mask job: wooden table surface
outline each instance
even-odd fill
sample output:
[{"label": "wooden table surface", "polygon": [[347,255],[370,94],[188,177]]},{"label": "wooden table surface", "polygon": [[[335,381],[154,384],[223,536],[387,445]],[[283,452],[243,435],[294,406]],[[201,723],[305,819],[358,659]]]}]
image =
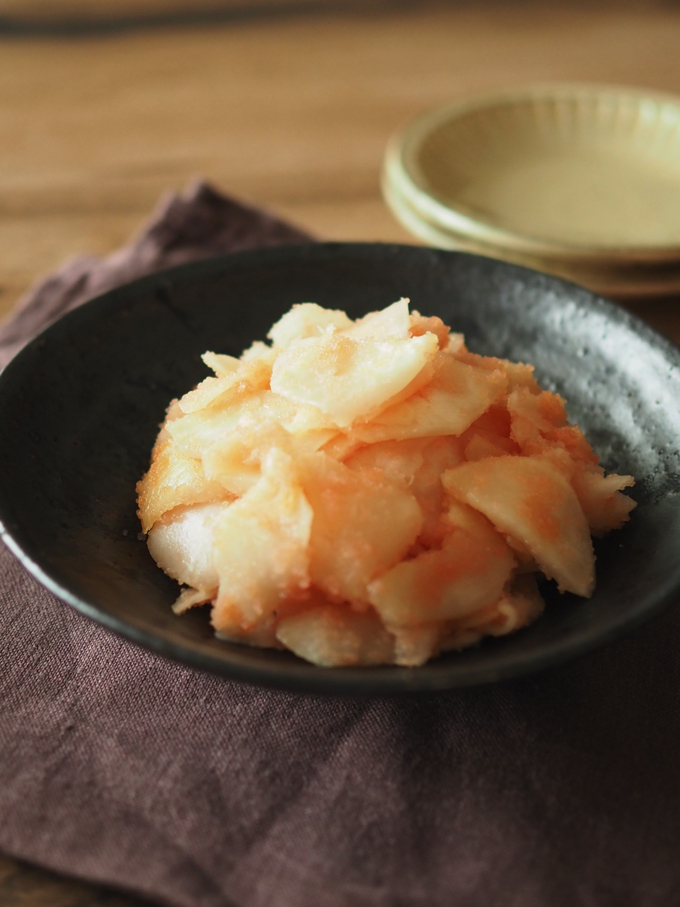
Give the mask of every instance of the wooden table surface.
[{"label": "wooden table surface", "polygon": [[[680,92],[680,6],[651,2],[530,3],[507,0],[502,3],[419,4],[356,12],[276,16],[182,28],[162,27],[78,36],[0,36],[0,315],[7,314],[32,281],[73,254],[107,254],[137,230],[163,191],[184,188],[193,177],[204,176],[220,188],[272,208],[318,236],[333,239],[414,241],[394,220],[379,197],[378,174],[385,142],[393,131],[418,112],[470,91],[542,80],[582,80],[633,85]],[[60,906],[105,904],[114,907],[141,903],[129,897],[72,881],[0,856],[0,905]],[[680,301],[663,300],[636,304],[636,312],[680,342]]]}]

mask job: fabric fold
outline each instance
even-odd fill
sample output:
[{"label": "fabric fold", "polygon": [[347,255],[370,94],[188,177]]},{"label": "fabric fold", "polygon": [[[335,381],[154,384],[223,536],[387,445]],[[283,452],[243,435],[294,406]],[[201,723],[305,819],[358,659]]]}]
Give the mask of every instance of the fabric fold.
[{"label": "fabric fold", "polygon": [[86,255],[73,258],[38,283],[24,296],[9,319],[0,326],[0,369],[35,335],[65,314],[91,299],[127,282],[173,266],[220,254],[262,247],[302,243],[312,241],[308,234],[262,210],[224,196],[204,181],[197,180],[182,194],[169,193],[161,200],[147,223],[129,244],[102,259]]}]

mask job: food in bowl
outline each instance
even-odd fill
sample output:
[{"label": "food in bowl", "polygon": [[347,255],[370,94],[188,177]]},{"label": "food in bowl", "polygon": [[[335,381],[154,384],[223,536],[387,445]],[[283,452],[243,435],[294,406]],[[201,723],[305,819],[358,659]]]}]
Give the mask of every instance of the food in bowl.
[{"label": "food in bowl", "polygon": [[422,316],[402,300],[353,322],[344,312],[306,303],[294,306],[269,331],[270,344],[256,342],[238,358],[209,352],[202,357],[214,374],[170,406],[153,451],[151,467],[138,485],[139,514],[151,553],[161,569],[185,586],[173,608],[179,614],[194,606],[211,604],[211,623],[220,638],[259,646],[285,648],[320,666],[391,664],[418,666],[443,651],[463,649],[487,636],[507,635],[536,619],[544,607],[536,576],[555,580],[560,591],[590,597],[595,579],[592,539],[622,526],[635,504],[622,490],[634,484],[631,476],[606,475],[580,429],[568,422],[563,398],[539,387],[530,365],[475,354],[439,318]]}]

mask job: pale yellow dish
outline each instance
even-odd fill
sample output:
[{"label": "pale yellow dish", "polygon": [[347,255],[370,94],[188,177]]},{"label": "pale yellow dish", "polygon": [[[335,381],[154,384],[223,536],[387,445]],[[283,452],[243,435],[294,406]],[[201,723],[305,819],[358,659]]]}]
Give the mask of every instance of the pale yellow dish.
[{"label": "pale yellow dish", "polygon": [[209,352],[202,358],[215,374],[171,405],[153,451],[151,468],[138,485],[139,514],[152,556],[163,570],[185,586],[174,607],[176,614],[210,602],[212,623],[220,638],[259,646],[285,648],[320,666],[392,663],[416,667],[444,650],[461,649],[488,635],[503,636],[535,620],[544,607],[536,581],[538,572],[556,580],[560,589],[588,597],[594,588],[594,559],[591,538],[622,526],[635,504],[621,489],[634,484],[630,476],[607,475],[578,427],[568,424],[562,398],[537,386],[531,366],[469,353],[461,335],[451,333],[441,320],[410,313],[406,299],[354,322],[344,313],[305,303],[294,307],[269,331],[270,345],[257,342],[238,359]]},{"label": "pale yellow dish", "polygon": [[393,137],[386,150],[382,178],[384,198],[401,224],[431,245],[468,251],[527,266],[570,279],[597,292],[622,298],[679,292],[680,288],[680,97],[617,86],[559,83],[521,86],[459,97],[443,107],[424,113]]}]

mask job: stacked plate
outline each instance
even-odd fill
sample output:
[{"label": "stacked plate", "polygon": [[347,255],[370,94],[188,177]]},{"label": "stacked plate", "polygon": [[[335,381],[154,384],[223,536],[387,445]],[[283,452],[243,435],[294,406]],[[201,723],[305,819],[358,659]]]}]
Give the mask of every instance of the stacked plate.
[{"label": "stacked plate", "polygon": [[383,170],[383,193],[396,216],[410,231],[433,246],[473,252],[547,271],[616,298],[680,293],[680,98],[621,88],[566,84],[541,85],[466,98],[422,116],[389,142]]}]

